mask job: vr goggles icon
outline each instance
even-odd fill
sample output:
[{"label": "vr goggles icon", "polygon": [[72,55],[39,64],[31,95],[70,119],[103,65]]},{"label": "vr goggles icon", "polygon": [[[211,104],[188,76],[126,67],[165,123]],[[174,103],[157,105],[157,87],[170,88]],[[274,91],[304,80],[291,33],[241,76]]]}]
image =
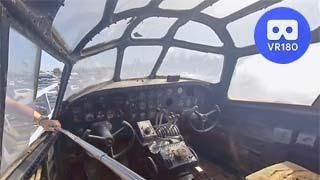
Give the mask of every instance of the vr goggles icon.
[{"label": "vr goggles icon", "polygon": [[298,38],[298,22],[295,20],[269,20],[267,23],[267,36],[268,40],[280,40],[280,39],[283,35],[285,39],[288,40],[297,40]]}]

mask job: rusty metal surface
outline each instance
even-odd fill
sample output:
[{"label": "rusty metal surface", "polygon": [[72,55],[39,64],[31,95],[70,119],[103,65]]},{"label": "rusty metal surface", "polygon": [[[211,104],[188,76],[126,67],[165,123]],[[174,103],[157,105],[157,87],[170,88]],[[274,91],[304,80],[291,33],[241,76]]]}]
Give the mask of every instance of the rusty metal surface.
[{"label": "rusty metal surface", "polygon": [[[0,153],[0,157],[2,157],[2,141],[4,124],[5,112],[5,107],[6,91],[7,81],[6,76],[7,78],[8,62],[8,50],[9,32],[9,28],[7,20],[4,12],[2,11],[4,10],[0,5],[0,149],[1,149]],[[1,159],[0,159],[0,165],[1,163]]]},{"label": "rusty metal surface", "polygon": [[[72,62],[72,58],[67,50],[65,46],[63,46],[63,42],[59,42],[55,37],[52,31],[52,13],[40,14],[44,11],[42,6],[36,6],[32,9],[20,0],[2,0],[1,3],[6,8],[8,17],[11,25],[34,42],[43,49],[53,56],[58,60],[65,63],[69,63]],[[38,7],[41,7],[42,10],[34,10]]]}]

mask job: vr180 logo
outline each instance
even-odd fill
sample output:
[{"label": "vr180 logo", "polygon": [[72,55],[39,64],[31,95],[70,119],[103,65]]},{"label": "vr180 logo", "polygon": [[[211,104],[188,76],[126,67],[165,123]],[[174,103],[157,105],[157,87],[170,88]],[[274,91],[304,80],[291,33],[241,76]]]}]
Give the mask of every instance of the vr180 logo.
[{"label": "vr180 logo", "polygon": [[255,33],[255,40],[257,48],[262,55],[269,60],[273,62],[284,64],[290,63],[298,59],[305,53],[309,46],[310,42],[311,34],[309,25],[307,21],[300,13],[295,10],[288,8],[283,7],[279,8],[273,9],[267,12],[261,17],[256,26]]},{"label": "vr180 logo", "polygon": [[[273,41],[277,41],[281,39],[282,38],[284,38],[289,41],[293,41],[298,39],[298,22],[295,20],[269,20],[267,23],[267,36],[268,40]],[[274,42],[268,42],[268,47],[270,51],[297,51],[299,47],[297,43],[291,42],[293,43],[288,42],[284,43]]]},{"label": "vr180 logo", "polygon": [[285,39],[288,40],[297,40],[298,38],[298,22],[295,20],[269,20],[267,23],[267,36],[269,40],[280,40],[280,39],[283,35]]}]

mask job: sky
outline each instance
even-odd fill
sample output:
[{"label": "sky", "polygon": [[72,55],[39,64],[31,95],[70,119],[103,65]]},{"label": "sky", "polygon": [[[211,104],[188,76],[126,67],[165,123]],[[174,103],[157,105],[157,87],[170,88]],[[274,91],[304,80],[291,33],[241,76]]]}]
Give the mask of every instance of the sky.
[{"label": "sky", "polygon": [[42,51],[42,55],[41,62],[40,70],[45,71],[51,71],[55,68],[60,68],[62,70],[64,64],[61,62],[57,60],[53,57],[44,51]]}]

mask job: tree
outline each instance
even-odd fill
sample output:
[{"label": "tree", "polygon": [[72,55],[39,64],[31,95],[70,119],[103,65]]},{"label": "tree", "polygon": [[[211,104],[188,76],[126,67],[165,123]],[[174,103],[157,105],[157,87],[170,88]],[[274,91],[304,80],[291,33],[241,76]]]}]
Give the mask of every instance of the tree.
[{"label": "tree", "polygon": [[60,77],[62,72],[60,69],[61,68],[54,68],[52,71],[52,72],[55,76]]}]

